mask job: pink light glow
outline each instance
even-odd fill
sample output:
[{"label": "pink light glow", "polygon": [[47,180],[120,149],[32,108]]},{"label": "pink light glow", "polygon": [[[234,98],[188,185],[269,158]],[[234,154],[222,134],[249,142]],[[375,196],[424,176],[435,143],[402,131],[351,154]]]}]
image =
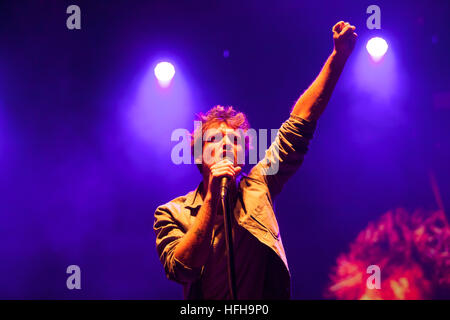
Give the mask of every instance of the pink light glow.
[{"label": "pink light glow", "polygon": [[175,74],[175,69],[173,65],[171,63],[167,62],[161,62],[156,65],[156,66],[154,70],[154,73],[159,82],[162,87],[167,87],[170,83]]},{"label": "pink light glow", "polygon": [[388,46],[387,42],[383,39],[379,37],[374,37],[369,40],[366,46],[366,48],[369,53],[374,61],[379,61],[384,55],[387,52]]}]

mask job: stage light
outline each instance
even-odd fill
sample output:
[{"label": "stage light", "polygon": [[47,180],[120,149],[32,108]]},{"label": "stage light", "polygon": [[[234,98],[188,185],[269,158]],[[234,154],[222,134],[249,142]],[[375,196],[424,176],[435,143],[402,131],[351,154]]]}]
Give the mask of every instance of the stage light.
[{"label": "stage light", "polygon": [[156,65],[156,66],[154,70],[154,73],[160,84],[160,85],[164,87],[168,85],[171,81],[175,74],[175,69],[173,65],[171,63],[167,62],[161,62]]},{"label": "stage light", "polygon": [[383,39],[379,37],[375,37],[370,39],[367,43],[366,48],[369,53],[374,61],[379,61],[384,55],[387,52],[388,46],[387,42]]}]

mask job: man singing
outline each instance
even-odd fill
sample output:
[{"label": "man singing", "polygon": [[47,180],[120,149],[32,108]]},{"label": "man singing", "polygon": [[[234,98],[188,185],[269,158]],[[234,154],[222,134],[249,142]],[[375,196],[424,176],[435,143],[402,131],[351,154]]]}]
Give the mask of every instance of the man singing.
[{"label": "man singing", "polygon": [[[228,193],[232,211],[232,238],[235,260],[237,299],[290,299],[290,273],[272,203],[286,182],[300,167],[319,118],[323,112],[347,60],[353,49],[357,38],[355,27],[341,20],[332,28],[334,48],[317,78],[296,102],[288,120],[283,123],[274,141],[266,152],[265,157],[254,166],[247,175],[241,174],[241,169],[236,160],[242,146],[234,142],[234,138],[250,129],[245,115],[236,111],[231,107],[216,106],[201,117],[202,127],[193,134],[192,146],[200,139],[203,151],[201,162],[199,166],[203,179],[197,189],[156,208],[154,225],[157,251],[168,278],[182,284],[185,299],[231,299],[227,271],[227,260],[222,209],[220,205],[220,185],[223,177],[227,177],[229,182]],[[222,158],[226,150],[231,150],[235,161]]]}]

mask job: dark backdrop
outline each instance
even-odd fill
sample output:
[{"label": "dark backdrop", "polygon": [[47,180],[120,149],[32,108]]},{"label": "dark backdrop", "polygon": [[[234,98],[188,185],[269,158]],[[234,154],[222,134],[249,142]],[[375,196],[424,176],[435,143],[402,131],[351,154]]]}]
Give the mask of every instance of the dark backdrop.
[{"label": "dark backdrop", "polygon": [[[376,1],[381,8],[382,30],[366,29],[366,8],[373,2],[359,1],[55,1],[1,1],[0,9],[0,298],[125,299],[166,299],[182,297],[180,285],[167,281],[156,253],[152,228],[154,211],[157,206],[195,188],[201,177],[194,166],[173,164],[170,159],[172,131],[177,128],[193,129],[193,115],[217,104],[232,105],[245,112],[254,128],[278,128],[287,117],[294,102],[316,76],[332,48],[331,26],[341,19],[356,25],[359,39],[326,111],[319,123],[317,132],[303,166],[287,185],[276,203],[277,214],[292,274],[293,298],[321,298],[328,279],[328,274],[338,254],[346,250],[359,231],[386,211],[398,207],[436,209],[437,203],[430,185],[430,174],[435,176],[445,207],[449,206],[450,179],[448,170],[450,142],[448,1]],[[166,58],[175,65],[177,72],[171,87],[165,90],[158,89],[153,74],[154,63]],[[374,35],[384,36],[390,47],[383,61],[375,65],[369,60],[365,47],[367,40]],[[82,290],[66,289],[66,267],[72,264],[80,265],[82,272]],[[81,30],[67,30],[66,9],[72,3],[81,7]]]}]

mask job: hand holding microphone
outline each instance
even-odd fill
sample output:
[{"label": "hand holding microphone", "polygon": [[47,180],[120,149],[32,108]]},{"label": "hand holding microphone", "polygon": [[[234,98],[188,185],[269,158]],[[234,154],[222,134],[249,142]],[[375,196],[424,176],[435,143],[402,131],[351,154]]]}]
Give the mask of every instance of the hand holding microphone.
[{"label": "hand holding microphone", "polygon": [[210,168],[209,187],[209,191],[213,197],[218,197],[221,193],[226,192],[228,187],[231,182],[235,181],[236,176],[240,173],[241,169],[239,166],[235,167],[232,161],[227,158],[218,162],[212,166]]}]

